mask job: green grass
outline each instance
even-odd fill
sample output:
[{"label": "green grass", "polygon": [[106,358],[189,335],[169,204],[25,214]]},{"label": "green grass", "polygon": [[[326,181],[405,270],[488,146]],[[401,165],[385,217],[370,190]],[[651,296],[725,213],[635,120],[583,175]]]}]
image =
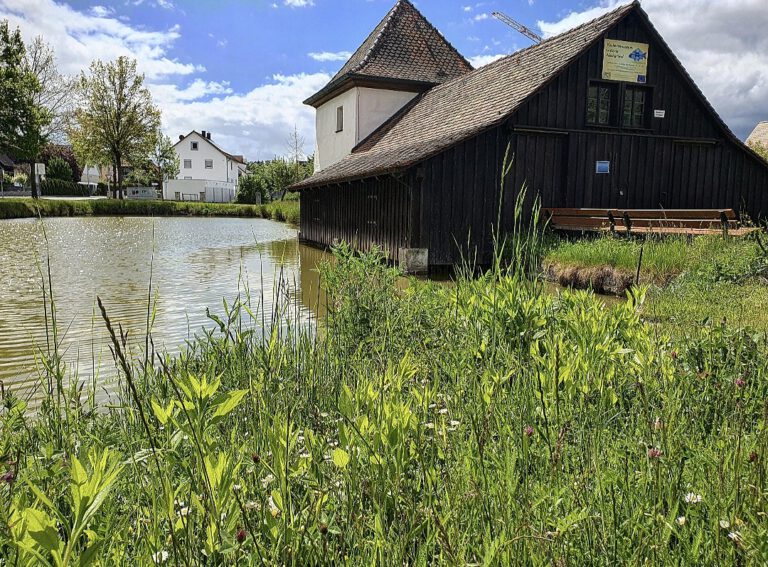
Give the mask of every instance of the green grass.
[{"label": "green grass", "polygon": [[260,217],[298,224],[299,216],[299,202],[276,202],[263,205],[258,205],[163,201],[102,199],[88,200],[63,200],[19,198],[0,199],[0,219],[35,217],[106,215],[149,216],[214,216],[237,217]]},{"label": "green grass", "polygon": [[403,291],[396,271],[383,265],[379,254],[356,256],[344,248],[320,271],[330,299],[322,334],[298,322],[288,292],[266,319],[278,322],[266,335],[245,323],[245,312],[259,320],[259,297],[243,293],[242,301],[212,310],[216,329],[192,341],[187,352],[174,359],[124,354],[117,321],[110,322],[123,386],[119,404],[100,412],[70,383],[55,347],[41,354],[41,386],[52,392],[35,417],[26,416],[24,404],[7,395],[0,420],[0,548],[8,564],[152,564],[158,560],[181,565],[756,565],[768,563],[766,400],[768,396],[768,345],[765,338],[724,325],[692,326],[685,338],[668,338],[661,327],[644,322],[635,300],[609,308],[587,291],[544,294],[540,283],[500,268],[474,280],[460,275],[454,288],[415,281]]}]

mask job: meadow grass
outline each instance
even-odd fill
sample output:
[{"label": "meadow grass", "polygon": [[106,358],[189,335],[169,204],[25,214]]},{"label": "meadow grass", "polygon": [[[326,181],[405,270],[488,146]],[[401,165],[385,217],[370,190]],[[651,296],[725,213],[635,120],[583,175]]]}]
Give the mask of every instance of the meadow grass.
[{"label": "meadow grass", "polygon": [[254,205],[230,203],[179,202],[175,201],[98,199],[88,200],[42,199],[34,200],[30,198],[0,198],[0,219],[22,218],[33,217],[109,215],[130,216],[211,216],[234,217],[259,217],[297,224],[299,219],[299,205],[297,201],[284,202],[280,201],[261,205]]},{"label": "meadow grass", "polygon": [[[86,401],[75,378],[66,379],[53,337],[51,350],[42,353],[49,396],[35,416],[28,416],[24,402],[6,391],[0,416],[0,555],[7,564],[346,565],[756,565],[768,562],[767,470],[768,348],[765,336],[720,324],[696,326],[676,339],[641,318],[645,289],[634,289],[628,300],[610,309],[588,291],[547,294],[518,262],[471,279],[461,270],[452,288],[415,280],[403,291],[397,271],[384,265],[380,252],[356,255],[343,245],[320,271],[328,296],[328,311],[319,333],[292,309],[291,291],[284,286],[272,313],[260,313],[261,302],[244,288],[241,299],[211,312],[215,325],[174,360],[154,351],[149,331],[146,352],[127,353],[119,324],[102,311],[122,373],[120,402],[99,410]],[[537,247],[529,235],[510,244],[516,258]],[[263,328],[245,322],[267,320]]]}]

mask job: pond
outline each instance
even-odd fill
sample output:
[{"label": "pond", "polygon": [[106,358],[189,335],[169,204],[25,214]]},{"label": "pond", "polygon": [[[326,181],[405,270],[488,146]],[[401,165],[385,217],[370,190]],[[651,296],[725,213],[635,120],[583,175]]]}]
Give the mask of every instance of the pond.
[{"label": "pond", "polygon": [[319,278],[315,268],[326,253],[298,243],[296,230],[288,225],[261,219],[105,217],[0,220],[0,383],[33,402],[43,396],[37,370],[39,351],[46,349],[50,337],[43,295],[49,265],[61,346],[68,368],[76,368],[81,381],[98,384],[99,397],[108,396],[116,372],[105,328],[96,305],[96,296],[100,296],[112,321],[128,332],[129,344],[134,352],[143,347],[146,328],[150,276],[156,310],[152,332],[156,349],[176,353],[195,335],[215,324],[206,316],[206,308],[219,315],[224,314],[223,298],[230,303],[249,288],[252,304],[269,315],[279,293],[294,304],[299,317],[307,321],[317,310]]}]

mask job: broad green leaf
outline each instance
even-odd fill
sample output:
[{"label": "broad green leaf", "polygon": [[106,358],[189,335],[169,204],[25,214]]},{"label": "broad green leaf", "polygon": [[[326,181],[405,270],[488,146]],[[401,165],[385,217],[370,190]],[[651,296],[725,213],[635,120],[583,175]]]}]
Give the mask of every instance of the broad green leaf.
[{"label": "broad green leaf", "polygon": [[236,408],[244,397],[248,392],[248,390],[235,390],[222,395],[219,400],[212,418],[222,417],[228,414]]},{"label": "broad green leaf", "polygon": [[345,468],[348,464],[350,460],[350,456],[347,452],[340,448],[335,448],[332,454],[332,460],[334,464],[340,468]]}]

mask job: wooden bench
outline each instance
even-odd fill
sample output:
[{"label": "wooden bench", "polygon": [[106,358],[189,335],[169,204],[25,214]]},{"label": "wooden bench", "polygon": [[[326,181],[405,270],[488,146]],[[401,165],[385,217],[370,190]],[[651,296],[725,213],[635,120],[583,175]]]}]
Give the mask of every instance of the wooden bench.
[{"label": "wooden bench", "polygon": [[544,210],[544,218],[554,230],[589,232],[603,231],[633,233],[684,234],[709,234],[722,233],[739,236],[756,229],[739,228],[735,212],[731,209],[608,209],[586,208],[550,208]]}]

